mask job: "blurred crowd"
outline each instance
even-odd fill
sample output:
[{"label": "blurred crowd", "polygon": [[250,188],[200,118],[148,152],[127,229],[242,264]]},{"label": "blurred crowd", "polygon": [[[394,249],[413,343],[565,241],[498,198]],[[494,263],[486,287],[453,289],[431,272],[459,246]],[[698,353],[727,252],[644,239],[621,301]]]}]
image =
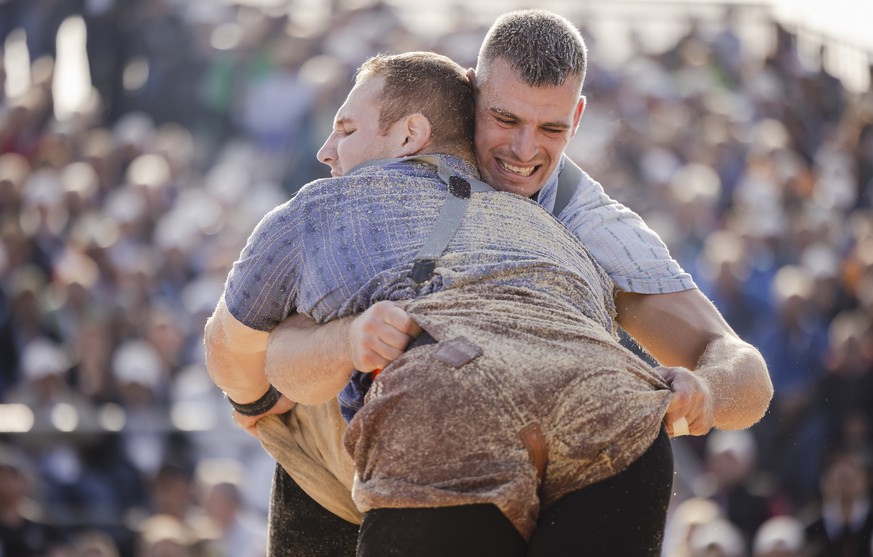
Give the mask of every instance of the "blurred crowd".
[{"label": "blurred crowd", "polygon": [[[202,327],[221,293],[226,274],[260,216],[312,179],[329,174],[314,158],[359,63],[375,52],[433,49],[472,67],[487,25],[459,15],[453,31],[423,38],[389,5],[378,3],[352,9],[335,0],[316,18],[272,2],[265,8],[207,1],[0,0],[0,34],[6,66],[0,66],[0,557],[262,556],[272,463],[254,439],[239,431],[203,366]],[[648,52],[640,42],[633,58],[612,68],[599,61],[597,37],[576,19],[591,47],[586,112],[568,151],[610,194],[643,215],[740,336],[762,349],[777,392],[767,418],[750,430],[674,440],[678,471],[664,554],[670,557],[792,557],[822,555],[873,555],[869,475],[873,451],[873,93],[852,93],[821,64],[800,58],[794,34],[773,22],[773,49],[763,61],[745,55],[732,12],[716,23],[690,20],[687,33],[666,51]],[[60,100],[88,75],[88,92],[78,106],[60,111]],[[76,25],[87,31],[80,68],[70,70]],[[73,37],[60,50],[60,31]]]}]

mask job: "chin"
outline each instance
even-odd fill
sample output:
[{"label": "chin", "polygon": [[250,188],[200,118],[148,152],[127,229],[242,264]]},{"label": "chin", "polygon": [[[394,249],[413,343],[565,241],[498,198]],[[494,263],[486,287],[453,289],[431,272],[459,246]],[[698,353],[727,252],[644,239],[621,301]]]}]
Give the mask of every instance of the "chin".
[{"label": "chin", "polygon": [[494,186],[497,190],[511,193],[519,195],[524,197],[528,197],[531,195],[528,191],[536,191],[525,185],[514,183],[504,183],[501,185]]}]

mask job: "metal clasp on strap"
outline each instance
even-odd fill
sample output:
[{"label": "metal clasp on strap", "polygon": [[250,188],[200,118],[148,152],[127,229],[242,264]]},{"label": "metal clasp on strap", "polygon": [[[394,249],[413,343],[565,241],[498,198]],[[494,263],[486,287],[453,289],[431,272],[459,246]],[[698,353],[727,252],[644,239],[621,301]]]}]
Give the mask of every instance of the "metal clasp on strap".
[{"label": "metal clasp on strap", "polygon": [[432,277],[435,269],[436,261],[431,259],[425,259],[421,260],[416,260],[411,271],[411,278],[416,284],[420,284]]}]

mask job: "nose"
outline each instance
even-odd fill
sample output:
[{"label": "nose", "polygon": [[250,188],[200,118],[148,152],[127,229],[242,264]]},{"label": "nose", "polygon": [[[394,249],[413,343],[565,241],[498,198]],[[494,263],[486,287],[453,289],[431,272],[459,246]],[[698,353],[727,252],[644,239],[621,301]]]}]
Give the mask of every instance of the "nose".
[{"label": "nose", "polygon": [[536,156],[537,152],[537,148],[535,138],[535,130],[530,126],[519,126],[515,132],[512,144],[513,151],[519,162],[528,162]]},{"label": "nose", "polygon": [[335,140],[335,134],[332,132],[317,153],[317,157],[319,161],[329,166],[334,170],[337,159],[337,156]]}]

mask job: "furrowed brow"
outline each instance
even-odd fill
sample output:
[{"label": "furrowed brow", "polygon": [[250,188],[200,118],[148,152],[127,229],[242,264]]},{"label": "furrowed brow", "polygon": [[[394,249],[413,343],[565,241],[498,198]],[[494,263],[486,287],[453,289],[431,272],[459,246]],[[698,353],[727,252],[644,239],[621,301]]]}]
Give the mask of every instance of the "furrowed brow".
[{"label": "furrowed brow", "polygon": [[514,114],[498,107],[489,107],[489,112],[502,118],[511,119],[518,119],[518,117]]},{"label": "furrowed brow", "polygon": [[571,125],[565,122],[547,122],[541,124],[540,127],[543,128],[566,130],[571,129]]}]

